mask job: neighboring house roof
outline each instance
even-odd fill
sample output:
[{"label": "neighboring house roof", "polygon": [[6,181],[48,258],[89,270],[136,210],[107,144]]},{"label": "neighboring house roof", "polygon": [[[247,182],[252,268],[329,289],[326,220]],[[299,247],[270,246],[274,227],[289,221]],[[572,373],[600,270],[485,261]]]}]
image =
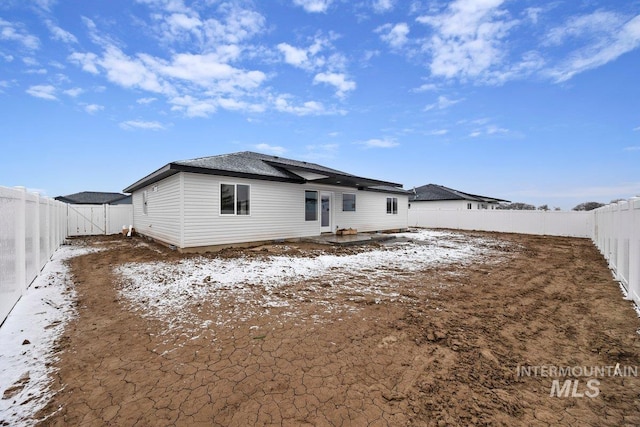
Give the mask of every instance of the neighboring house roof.
[{"label": "neighboring house roof", "polygon": [[274,181],[296,183],[310,182],[333,185],[353,187],[363,190],[378,191],[385,191],[378,187],[386,187],[392,192],[408,194],[401,184],[360,177],[313,163],[246,151],[236,153],[172,162],[141,179],[123,190],[126,193],[130,193],[179,172],[185,172]]},{"label": "neighboring house roof", "polygon": [[71,204],[124,204],[131,203],[131,196],[119,193],[105,192],[94,192],[86,191],[68,195],[55,197],[55,200]]},{"label": "neighboring house roof", "polygon": [[423,201],[441,201],[464,200],[487,203],[510,202],[506,200],[489,197],[471,194],[434,184],[428,184],[414,189],[412,194],[409,199],[410,202]]}]

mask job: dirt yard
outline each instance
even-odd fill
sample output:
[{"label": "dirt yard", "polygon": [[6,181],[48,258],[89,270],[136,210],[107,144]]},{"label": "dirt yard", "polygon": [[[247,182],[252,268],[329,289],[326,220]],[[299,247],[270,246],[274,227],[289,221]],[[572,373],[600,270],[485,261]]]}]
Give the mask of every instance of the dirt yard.
[{"label": "dirt yard", "polygon": [[[116,237],[76,240],[74,244],[105,248],[70,261],[78,299],[78,313],[58,343],[59,369],[53,388],[61,390],[39,415],[42,425],[231,426],[272,425],[297,426],[586,425],[640,425],[640,379],[632,374],[560,376],[556,375],[518,375],[518,367],[619,367],[618,371],[640,364],[640,319],[613,280],[604,260],[589,240],[486,233],[444,233],[414,246],[378,245],[342,248],[305,244],[274,245],[201,256],[184,256],[143,240]],[[274,285],[263,286],[263,275],[225,282],[238,274],[231,265],[253,275],[254,267],[273,258],[291,263],[289,269],[273,263],[263,272],[278,279]],[[423,257],[453,248],[463,248],[435,263],[410,261],[411,270],[382,256]],[[363,263],[377,256],[385,266],[347,267],[334,264],[348,256]],[[301,263],[315,260],[324,265],[323,275],[311,270],[296,279]],[[571,379],[571,388],[551,396],[554,379],[560,386]],[[153,295],[153,287],[141,289],[150,281],[163,291]]]}]

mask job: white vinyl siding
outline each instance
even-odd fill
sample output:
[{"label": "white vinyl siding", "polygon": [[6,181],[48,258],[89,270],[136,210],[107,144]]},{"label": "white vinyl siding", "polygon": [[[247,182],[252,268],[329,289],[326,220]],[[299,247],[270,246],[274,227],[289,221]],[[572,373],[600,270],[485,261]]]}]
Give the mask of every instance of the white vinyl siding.
[{"label": "white vinyl siding", "polygon": [[[398,198],[398,215],[385,215],[386,193],[362,191],[335,186],[287,183],[247,179],[188,173],[180,173],[155,183],[159,189],[155,193],[148,188],[148,215],[142,216],[142,190],[134,192],[135,227],[141,233],[165,242],[185,248],[314,236],[321,234],[320,221],[305,221],[305,191],[315,191],[319,196],[322,191],[334,192],[331,221],[334,228],[354,228],[361,232],[407,228],[407,196],[393,195]],[[222,184],[250,185],[250,215],[220,215],[220,193]],[[357,202],[357,212],[343,212],[340,205],[343,193],[356,194]]]},{"label": "white vinyl siding", "polygon": [[[407,228],[408,208],[408,196],[404,195],[395,195],[391,196],[387,193],[368,191],[359,191],[356,193],[357,205],[357,212],[343,212],[339,209],[334,209],[335,216],[333,224],[339,228],[351,228],[356,229],[360,232],[367,232]],[[398,215],[388,215],[386,212],[386,201],[387,197],[394,197],[398,199]],[[339,192],[337,197],[340,201],[342,192],[350,193],[354,190],[344,189],[333,190]]]},{"label": "white vinyl siding", "polygon": [[184,173],[185,202],[184,207],[185,214],[184,247],[194,247],[289,238],[306,237],[320,234],[319,222],[305,222],[305,190],[310,188],[298,184],[246,179],[233,179],[236,184],[250,185],[250,215],[219,215],[220,182],[228,183],[230,178],[207,175]]},{"label": "white vinyl siding", "polygon": [[[181,199],[180,184],[180,175],[176,174],[150,186],[134,192],[132,200],[134,211],[134,228],[138,232],[163,242],[175,245],[180,245],[180,203]],[[146,213],[144,213],[145,206],[143,202],[146,194]]]}]

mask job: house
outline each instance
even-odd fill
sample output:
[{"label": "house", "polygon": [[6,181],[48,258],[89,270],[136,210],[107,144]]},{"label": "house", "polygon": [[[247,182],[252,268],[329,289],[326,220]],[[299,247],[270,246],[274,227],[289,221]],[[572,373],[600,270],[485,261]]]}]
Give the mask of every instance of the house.
[{"label": "house", "polygon": [[54,197],[57,200],[65,203],[83,205],[93,204],[100,205],[105,204],[112,205],[131,204],[131,196],[119,193],[107,192],[97,192],[86,191],[82,192],[76,193],[70,195]]},{"label": "house", "polygon": [[361,177],[312,163],[251,152],[239,152],[230,154],[171,162],[126,188],[123,192],[132,194],[136,232],[181,249],[197,248],[202,249],[223,245],[317,236],[323,233],[334,233],[339,229],[353,228],[361,232],[407,229],[407,210],[409,193],[400,184]]},{"label": "house", "polygon": [[439,185],[433,184],[429,184],[413,189],[412,193],[409,198],[410,209],[487,209],[491,210],[495,209],[503,202],[510,202],[506,200],[490,197],[471,194]]}]

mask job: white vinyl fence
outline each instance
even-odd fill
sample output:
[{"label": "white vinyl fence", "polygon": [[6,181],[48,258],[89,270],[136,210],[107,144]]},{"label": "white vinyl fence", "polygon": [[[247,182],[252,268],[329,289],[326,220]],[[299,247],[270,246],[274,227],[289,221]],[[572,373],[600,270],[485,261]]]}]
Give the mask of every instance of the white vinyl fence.
[{"label": "white vinyl fence", "polygon": [[22,294],[36,277],[55,251],[62,243],[66,236],[67,209],[66,204],[28,192],[24,189],[0,187],[0,324],[2,323]]},{"label": "white vinyl fence", "polygon": [[68,205],[67,229],[68,236],[108,235],[120,233],[123,226],[128,226],[132,224],[133,220],[133,208],[131,204],[115,205],[72,205]]},{"label": "white vinyl fence", "polygon": [[573,212],[497,210],[448,210],[416,208],[414,203],[409,211],[409,225],[430,228],[443,228],[559,236],[590,238],[608,262],[614,276],[627,290],[628,297],[640,307],[640,196],[609,205],[588,212]]},{"label": "white vinyl fence", "polygon": [[595,221],[593,235],[593,240],[595,244],[607,260],[616,278],[624,286],[628,293],[628,298],[640,306],[640,196],[628,200],[608,205],[593,211]]},{"label": "white vinyl fence", "polygon": [[593,212],[518,210],[461,210],[420,209],[417,203],[413,203],[409,211],[409,226],[432,228],[445,228],[467,230],[487,231],[571,237],[591,238],[593,231]]}]

